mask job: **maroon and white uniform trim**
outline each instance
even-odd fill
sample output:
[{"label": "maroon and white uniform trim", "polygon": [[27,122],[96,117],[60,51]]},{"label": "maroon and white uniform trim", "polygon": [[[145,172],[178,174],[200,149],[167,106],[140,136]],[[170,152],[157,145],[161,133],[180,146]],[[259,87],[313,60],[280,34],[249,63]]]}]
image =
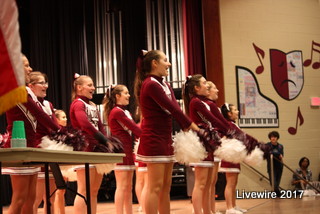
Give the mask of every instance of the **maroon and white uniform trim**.
[{"label": "maroon and white uniform trim", "polygon": [[73,127],[77,129],[82,130],[82,132],[85,137],[88,144],[89,144],[86,150],[92,152],[93,150],[94,145],[98,144],[98,142],[94,137],[94,136],[97,132],[101,132],[104,135],[106,135],[106,132],[100,119],[99,114],[97,108],[94,104],[90,104],[90,100],[87,98],[83,96],[78,96],[72,103],[70,109],[70,120]]},{"label": "maroon and white uniform trim", "polygon": [[[59,129],[58,125],[52,122],[51,118],[35,103],[39,101],[29,88],[27,86],[28,97],[26,103],[20,104],[12,108],[6,112],[7,126],[7,130],[9,134],[9,138],[4,146],[6,148],[10,148],[10,142],[12,134],[13,122],[18,120],[24,122],[27,143],[27,147],[36,147],[36,130],[37,126],[43,126],[47,130],[53,130],[55,131]],[[36,174],[40,171],[40,167],[18,167],[20,168],[13,167],[8,168],[3,168],[3,174],[26,175]]]},{"label": "maroon and white uniform trim", "polygon": [[188,128],[191,124],[190,119],[184,115],[178,103],[177,102],[171,87],[166,83],[162,77],[151,75],[149,75],[142,83],[140,94],[140,107],[142,112],[143,118],[141,125],[142,133],[140,139],[140,144],[138,149],[137,160],[145,162],[161,162],[166,163],[175,161],[172,144],[172,117],[174,117],[180,125],[182,129]]},{"label": "maroon and white uniform trim", "polygon": [[133,147],[134,138],[138,138],[141,134],[141,130],[137,124],[133,120],[131,115],[129,111],[125,109],[125,106],[117,105],[110,111],[108,118],[108,123],[110,128],[111,134],[119,139],[123,144],[124,153],[127,156],[123,157],[123,162],[116,165],[115,170],[135,170],[134,160]]}]

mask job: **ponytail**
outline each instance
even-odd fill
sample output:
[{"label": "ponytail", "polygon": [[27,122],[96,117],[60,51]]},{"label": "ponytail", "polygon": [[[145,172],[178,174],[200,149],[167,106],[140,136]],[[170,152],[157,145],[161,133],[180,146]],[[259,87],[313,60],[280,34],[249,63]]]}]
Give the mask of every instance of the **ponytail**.
[{"label": "ponytail", "polygon": [[200,74],[195,74],[197,75],[189,76],[188,76],[184,85],[183,84],[182,95],[184,103],[185,111],[186,114],[189,115],[189,106],[191,99],[195,94],[196,96],[195,87],[200,85],[200,80],[203,76]]},{"label": "ponytail", "polygon": [[111,111],[115,106],[116,104],[116,95],[119,94],[119,96],[124,89],[125,85],[115,85],[117,86],[110,85],[107,89],[105,96],[103,100],[104,110],[104,116],[107,122],[108,120],[108,118]]},{"label": "ponytail", "polygon": [[143,50],[140,53],[136,63],[136,72],[134,84],[134,93],[136,104],[138,107],[139,105],[140,95],[141,85],[142,87],[142,82],[146,79],[147,75],[151,72],[152,68],[152,62],[153,60],[157,60],[157,62],[160,58],[160,55],[161,51],[157,50],[152,50],[147,52]]}]

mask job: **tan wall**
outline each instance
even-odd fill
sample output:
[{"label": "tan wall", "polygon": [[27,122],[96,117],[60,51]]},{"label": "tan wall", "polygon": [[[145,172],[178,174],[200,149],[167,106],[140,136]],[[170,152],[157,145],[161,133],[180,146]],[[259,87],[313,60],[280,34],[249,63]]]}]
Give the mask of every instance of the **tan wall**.
[{"label": "tan wall", "polygon": [[[247,68],[254,72],[259,63],[257,56],[253,48],[252,43],[264,50],[266,54],[263,60],[265,71],[261,74],[256,76],[258,83],[263,94],[277,103],[279,110],[280,127],[275,129],[266,128],[262,128],[243,129],[248,133],[261,140],[266,142],[268,133],[273,130],[277,130],[281,134],[279,142],[284,145],[285,159],[285,163],[294,169],[298,168],[298,161],[303,156],[307,156],[311,162],[310,168],[313,173],[313,179],[318,179],[320,168],[320,107],[310,107],[310,97],[315,96],[320,97],[320,69],[315,70],[310,66],[304,68],[304,86],[299,96],[295,99],[291,101],[287,101],[281,98],[276,92],[272,85],[271,79],[269,49],[273,48],[287,52],[295,50],[301,50],[303,55],[303,60],[310,58],[311,46],[312,41],[320,43],[320,2],[317,0],[220,0],[221,27],[224,75],[226,102],[237,104],[235,69],[236,64]],[[254,174],[244,166],[242,166],[242,171],[239,178],[238,189],[245,189],[249,191],[262,190],[268,187],[267,183],[259,180],[259,176]],[[303,125],[299,127],[296,135],[290,135],[287,130],[289,126],[295,126],[298,105],[299,105],[305,121]],[[293,188],[290,184],[292,173],[285,169],[282,177],[281,186],[285,188]],[[263,165],[257,168],[264,174],[267,175],[265,162]],[[319,60],[320,56],[317,53],[315,59]]]}]

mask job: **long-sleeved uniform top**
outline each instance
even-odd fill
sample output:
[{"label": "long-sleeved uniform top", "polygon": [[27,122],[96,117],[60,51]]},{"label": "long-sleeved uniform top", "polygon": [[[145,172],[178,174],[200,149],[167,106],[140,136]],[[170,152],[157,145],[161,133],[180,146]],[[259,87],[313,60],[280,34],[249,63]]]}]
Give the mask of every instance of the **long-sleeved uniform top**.
[{"label": "long-sleeved uniform top", "polygon": [[[194,123],[195,123],[199,126],[208,126],[217,129],[220,133],[224,134],[227,133],[229,126],[228,128],[228,123],[224,123],[211,112],[215,110],[212,105],[212,108],[211,105],[206,97],[196,95],[191,98],[189,105],[189,113],[190,117]],[[205,142],[205,146],[207,151],[208,151],[208,155],[205,161],[213,161],[213,154],[211,150],[210,152],[210,145],[206,144],[209,142]]]},{"label": "long-sleeved uniform top", "polygon": [[123,158],[123,162],[122,163],[118,163],[118,165],[134,165],[133,147],[133,143],[135,138],[139,138],[141,134],[141,130],[138,125],[134,122],[131,115],[129,111],[125,109],[125,106],[120,105],[116,105],[110,112],[110,113],[108,117],[108,122],[112,136],[116,137],[121,141],[123,145],[123,149],[126,156]]},{"label": "long-sleeved uniform top", "polygon": [[[54,123],[58,126],[57,120],[55,115],[53,112],[53,107],[52,103],[48,101],[41,98],[38,98],[39,104],[40,106],[47,115],[51,118],[52,122],[53,123]],[[44,126],[37,126],[36,135],[36,148],[41,142],[42,137],[48,135],[48,131],[50,131]]]},{"label": "long-sleeved uniform top", "polygon": [[191,125],[190,119],[184,115],[174,96],[174,94],[170,86],[164,81],[162,77],[158,77],[150,74],[143,82],[140,93],[140,106],[143,117],[141,125],[142,133],[140,139],[140,143],[137,156],[137,160],[145,162],[170,162],[174,161],[172,142],[172,118],[173,116],[184,130]]},{"label": "long-sleeved uniform top", "polygon": [[70,111],[70,120],[73,127],[77,129],[82,130],[82,132],[88,144],[86,151],[93,151],[94,146],[99,143],[98,142],[94,137],[98,132],[101,132],[101,134],[106,135],[106,132],[101,121],[97,108],[94,104],[90,104],[90,100],[86,97],[82,96],[78,96],[71,104]]},{"label": "long-sleeved uniform top", "polygon": [[7,130],[9,134],[9,138],[5,146],[6,147],[10,147],[10,141],[12,134],[13,122],[18,120],[24,122],[26,137],[28,147],[37,147],[36,140],[36,133],[37,127],[42,127],[49,133],[50,130],[55,131],[59,129],[59,127],[56,123],[52,122],[52,120],[36,103],[32,98],[31,95],[28,95],[27,102],[22,104],[19,104],[6,112],[6,117],[8,125],[7,126]]}]

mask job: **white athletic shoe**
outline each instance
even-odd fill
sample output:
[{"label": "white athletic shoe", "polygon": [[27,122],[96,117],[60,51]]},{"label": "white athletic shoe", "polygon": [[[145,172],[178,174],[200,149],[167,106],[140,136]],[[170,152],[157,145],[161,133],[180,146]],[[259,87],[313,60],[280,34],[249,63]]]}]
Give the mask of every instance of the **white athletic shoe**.
[{"label": "white athletic shoe", "polygon": [[232,209],[226,210],[226,214],[242,214],[244,213],[233,208]]},{"label": "white athletic shoe", "polygon": [[248,211],[245,209],[239,208],[241,207],[239,207],[237,206],[233,208],[244,213]]}]

